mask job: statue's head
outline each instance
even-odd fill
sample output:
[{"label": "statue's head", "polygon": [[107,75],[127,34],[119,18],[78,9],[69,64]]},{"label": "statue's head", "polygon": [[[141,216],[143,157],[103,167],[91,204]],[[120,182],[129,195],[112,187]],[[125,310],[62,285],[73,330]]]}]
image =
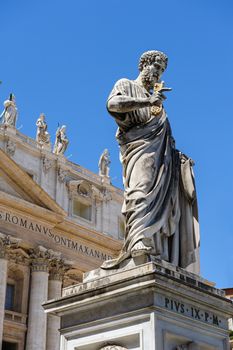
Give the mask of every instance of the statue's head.
[{"label": "statue's head", "polygon": [[141,73],[142,84],[150,88],[153,88],[154,84],[158,81],[165,70],[167,66],[168,57],[162,52],[160,51],[151,50],[153,51],[148,51],[142,54],[139,61],[139,70]]},{"label": "statue's head", "polygon": [[60,129],[60,131],[64,132],[65,134],[66,130],[66,125],[62,125]]},{"label": "statue's head", "polygon": [[45,114],[43,113],[40,114],[40,119],[44,121],[45,117]]}]

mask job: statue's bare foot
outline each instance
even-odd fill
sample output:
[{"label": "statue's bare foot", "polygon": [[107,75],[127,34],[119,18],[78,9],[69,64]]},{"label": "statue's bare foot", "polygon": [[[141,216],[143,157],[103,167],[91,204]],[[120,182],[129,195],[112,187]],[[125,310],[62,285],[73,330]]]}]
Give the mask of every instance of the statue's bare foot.
[{"label": "statue's bare foot", "polygon": [[145,244],[141,241],[140,241],[136,243],[131,250],[131,256],[134,257],[135,257],[143,255],[148,254],[151,252],[152,248],[147,246],[145,246]]}]

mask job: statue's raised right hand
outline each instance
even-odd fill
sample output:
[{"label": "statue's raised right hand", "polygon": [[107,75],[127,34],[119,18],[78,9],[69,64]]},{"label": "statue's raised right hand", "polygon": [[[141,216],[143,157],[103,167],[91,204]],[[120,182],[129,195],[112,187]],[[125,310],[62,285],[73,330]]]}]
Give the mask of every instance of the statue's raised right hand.
[{"label": "statue's raised right hand", "polygon": [[161,92],[157,92],[152,95],[151,96],[149,100],[151,106],[160,106],[162,104],[163,100],[167,99],[166,98]]}]

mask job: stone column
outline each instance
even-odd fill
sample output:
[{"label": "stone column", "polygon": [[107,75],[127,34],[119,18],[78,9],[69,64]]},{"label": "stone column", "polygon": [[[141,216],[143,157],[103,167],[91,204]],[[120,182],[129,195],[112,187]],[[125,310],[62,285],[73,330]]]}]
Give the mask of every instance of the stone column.
[{"label": "stone column", "polygon": [[10,251],[10,249],[18,246],[17,240],[13,240],[8,236],[1,234],[0,235],[0,350],[2,347],[3,330],[5,311],[5,303],[6,293],[7,279],[8,259],[8,255]]},{"label": "stone column", "polygon": [[6,294],[7,276],[7,269],[8,265],[7,256],[7,247],[6,242],[4,238],[0,238],[0,350],[1,348],[3,333],[3,329],[5,310],[5,298]]},{"label": "stone column", "polygon": [[[53,259],[50,264],[49,286],[48,289],[48,300],[49,300],[61,297],[62,281],[66,268],[62,259]],[[60,335],[59,331],[60,327],[60,317],[52,315],[48,315],[47,324],[47,335],[46,350],[60,350]]]},{"label": "stone column", "polygon": [[29,301],[28,326],[27,336],[26,343],[26,350],[46,350],[46,339],[47,317],[42,307],[43,302],[47,301],[48,293],[48,282],[50,254],[48,250],[40,246],[35,249],[31,251],[31,283]]}]

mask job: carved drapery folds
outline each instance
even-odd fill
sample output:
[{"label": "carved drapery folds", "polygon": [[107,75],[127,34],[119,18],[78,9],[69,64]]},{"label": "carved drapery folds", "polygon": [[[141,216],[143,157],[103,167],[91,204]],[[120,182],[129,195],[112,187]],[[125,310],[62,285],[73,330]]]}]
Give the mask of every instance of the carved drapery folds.
[{"label": "carved drapery folds", "polygon": [[37,120],[36,124],[37,128],[36,141],[42,146],[46,146],[50,147],[50,135],[48,131],[47,130],[47,124],[45,120],[45,116],[42,112]]},{"label": "carved drapery folds", "polygon": [[105,149],[101,155],[99,161],[98,165],[99,169],[99,174],[101,177],[105,177],[109,178],[110,164],[111,163],[110,159],[110,155],[108,149]]},{"label": "carved drapery folds", "polygon": [[16,124],[18,112],[16,105],[15,96],[11,93],[8,99],[4,101],[4,110],[0,116],[1,122],[2,123],[8,126],[16,127]]}]

